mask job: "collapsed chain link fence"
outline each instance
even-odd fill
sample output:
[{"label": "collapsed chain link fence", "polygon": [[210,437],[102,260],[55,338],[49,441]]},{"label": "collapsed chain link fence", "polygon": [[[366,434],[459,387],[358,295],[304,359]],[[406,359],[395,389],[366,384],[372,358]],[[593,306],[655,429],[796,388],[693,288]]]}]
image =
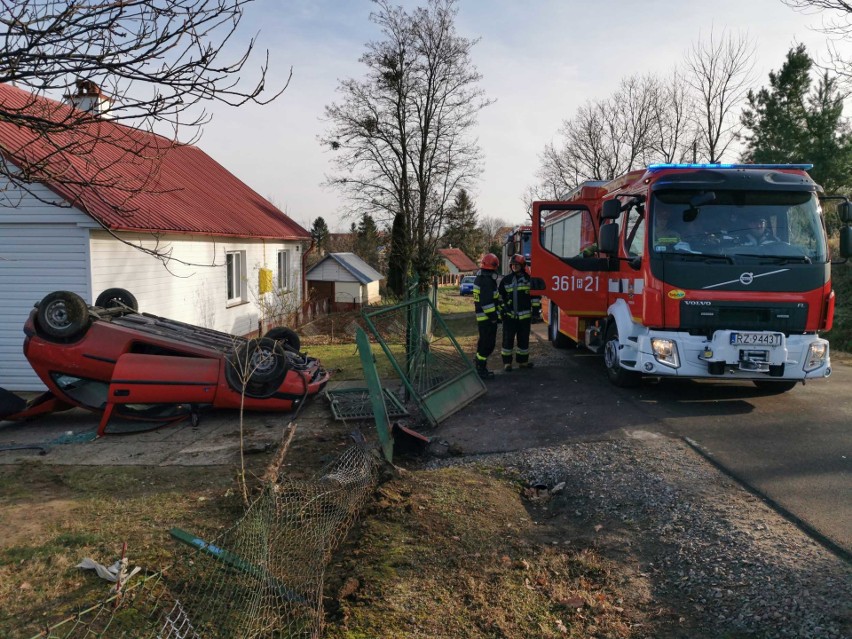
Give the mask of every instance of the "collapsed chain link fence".
[{"label": "collapsed chain link fence", "polygon": [[173,565],[157,574],[133,577],[121,593],[53,625],[35,637],[55,639],[89,638],[190,639],[319,638],[323,622],[322,602],[325,568],[335,547],[344,538],[377,483],[377,463],[372,454],[362,446],[352,446],[312,481],[296,481],[280,475],[267,484],[236,525],[214,540],[205,540],[177,531],[185,543]]}]

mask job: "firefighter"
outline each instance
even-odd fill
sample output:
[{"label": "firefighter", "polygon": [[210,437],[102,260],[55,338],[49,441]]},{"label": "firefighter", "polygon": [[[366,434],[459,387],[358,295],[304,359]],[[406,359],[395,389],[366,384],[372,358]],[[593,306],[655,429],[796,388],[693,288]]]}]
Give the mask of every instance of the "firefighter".
[{"label": "firefighter", "polygon": [[499,264],[498,258],[492,252],[481,257],[480,268],[475,278],[473,288],[473,294],[479,337],[477,344],[476,361],[477,372],[482,379],[491,379],[495,374],[487,369],[487,358],[494,350],[496,342],[497,324],[499,323],[500,297],[497,288],[497,271]]},{"label": "firefighter", "polygon": [[512,368],[513,355],[515,354],[519,368],[530,368],[534,365],[529,360],[529,342],[531,321],[533,310],[536,306],[540,309],[540,297],[531,295],[531,278],[526,269],[526,260],[523,255],[517,254],[510,259],[511,273],[503,278],[499,285],[498,290],[502,300],[503,310],[503,337],[501,354],[505,372],[510,372]]}]

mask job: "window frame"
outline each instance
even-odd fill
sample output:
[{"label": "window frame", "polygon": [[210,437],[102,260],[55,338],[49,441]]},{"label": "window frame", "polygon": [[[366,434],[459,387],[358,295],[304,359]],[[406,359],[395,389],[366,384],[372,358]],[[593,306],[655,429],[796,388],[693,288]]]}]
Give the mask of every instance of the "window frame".
[{"label": "window frame", "polygon": [[246,250],[230,250],[226,252],[226,300],[228,306],[240,304],[245,301],[245,290],[246,276],[245,272]]},{"label": "window frame", "polygon": [[290,249],[278,249],[276,257],[277,275],[277,286],[278,290],[290,290],[290,278],[291,272],[290,253]]}]

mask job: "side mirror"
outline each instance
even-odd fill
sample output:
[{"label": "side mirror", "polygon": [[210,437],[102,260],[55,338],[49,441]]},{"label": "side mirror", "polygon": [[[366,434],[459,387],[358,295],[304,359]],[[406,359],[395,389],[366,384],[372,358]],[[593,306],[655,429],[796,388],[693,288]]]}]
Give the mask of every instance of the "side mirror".
[{"label": "side mirror", "polygon": [[531,277],[531,289],[536,291],[541,290],[546,290],[546,285],[544,279],[539,277]]},{"label": "side mirror", "polygon": [[852,257],[852,227],[847,226],[840,229],[839,236],[839,250],[841,257],[846,258]]},{"label": "side mirror", "polygon": [[837,206],[837,212],[839,217],[841,221],[845,224],[852,222],[852,204],[848,201],[841,201]]},{"label": "side mirror", "polygon": [[601,226],[599,234],[599,251],[608,255],[613,255],[617,253],[618,249],[618,243],[619,225],[616,223],[612,223]]},{"label": "side mirror", "polygon": [[601,214],[602,219],[617,219],[621,214],[621,203],[616,199],[611,200],[607,200],[603,202]]}]

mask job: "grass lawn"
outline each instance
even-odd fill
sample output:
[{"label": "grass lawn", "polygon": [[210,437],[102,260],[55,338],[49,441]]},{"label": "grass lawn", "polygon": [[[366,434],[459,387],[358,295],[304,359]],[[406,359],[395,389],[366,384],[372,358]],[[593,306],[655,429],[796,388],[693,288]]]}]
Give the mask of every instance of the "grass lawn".
[{"label": "grass lawn", "polygon": [[472,295],[460,296],[458,286],[444,286],[438,288],[438,311],[445,315],[461,313],[469,313],[473,314],[474,310]]},{"label": "grass lawn", "polygon": [[[332,380],[341,381],[364,379],[360,358],[355,341],[352,325],[356,323],[366,330],[366,324],[357,313],[340,315],[334,319],[335,330],[325,330],[320,334],[311,336],[303,333],[302,342],[302,350],[321,361],[326,369],[333,371]],[[463,351],[470,357],[475,351],[478,334],[472,300],[469,296],[459,296],[457,287],[441,287],[438,293],[438,308],[449,332],[455,339]],[[383,378],[395,378],[397,374],[389,359],[379,344],[374,341],[371,345],[379,376]],[[404,352],[404,346],[400,343],[390,343],[389,347],[392,353],[401,357]],[[443,332],[436,323],[436,339],[443,339]]]}]

